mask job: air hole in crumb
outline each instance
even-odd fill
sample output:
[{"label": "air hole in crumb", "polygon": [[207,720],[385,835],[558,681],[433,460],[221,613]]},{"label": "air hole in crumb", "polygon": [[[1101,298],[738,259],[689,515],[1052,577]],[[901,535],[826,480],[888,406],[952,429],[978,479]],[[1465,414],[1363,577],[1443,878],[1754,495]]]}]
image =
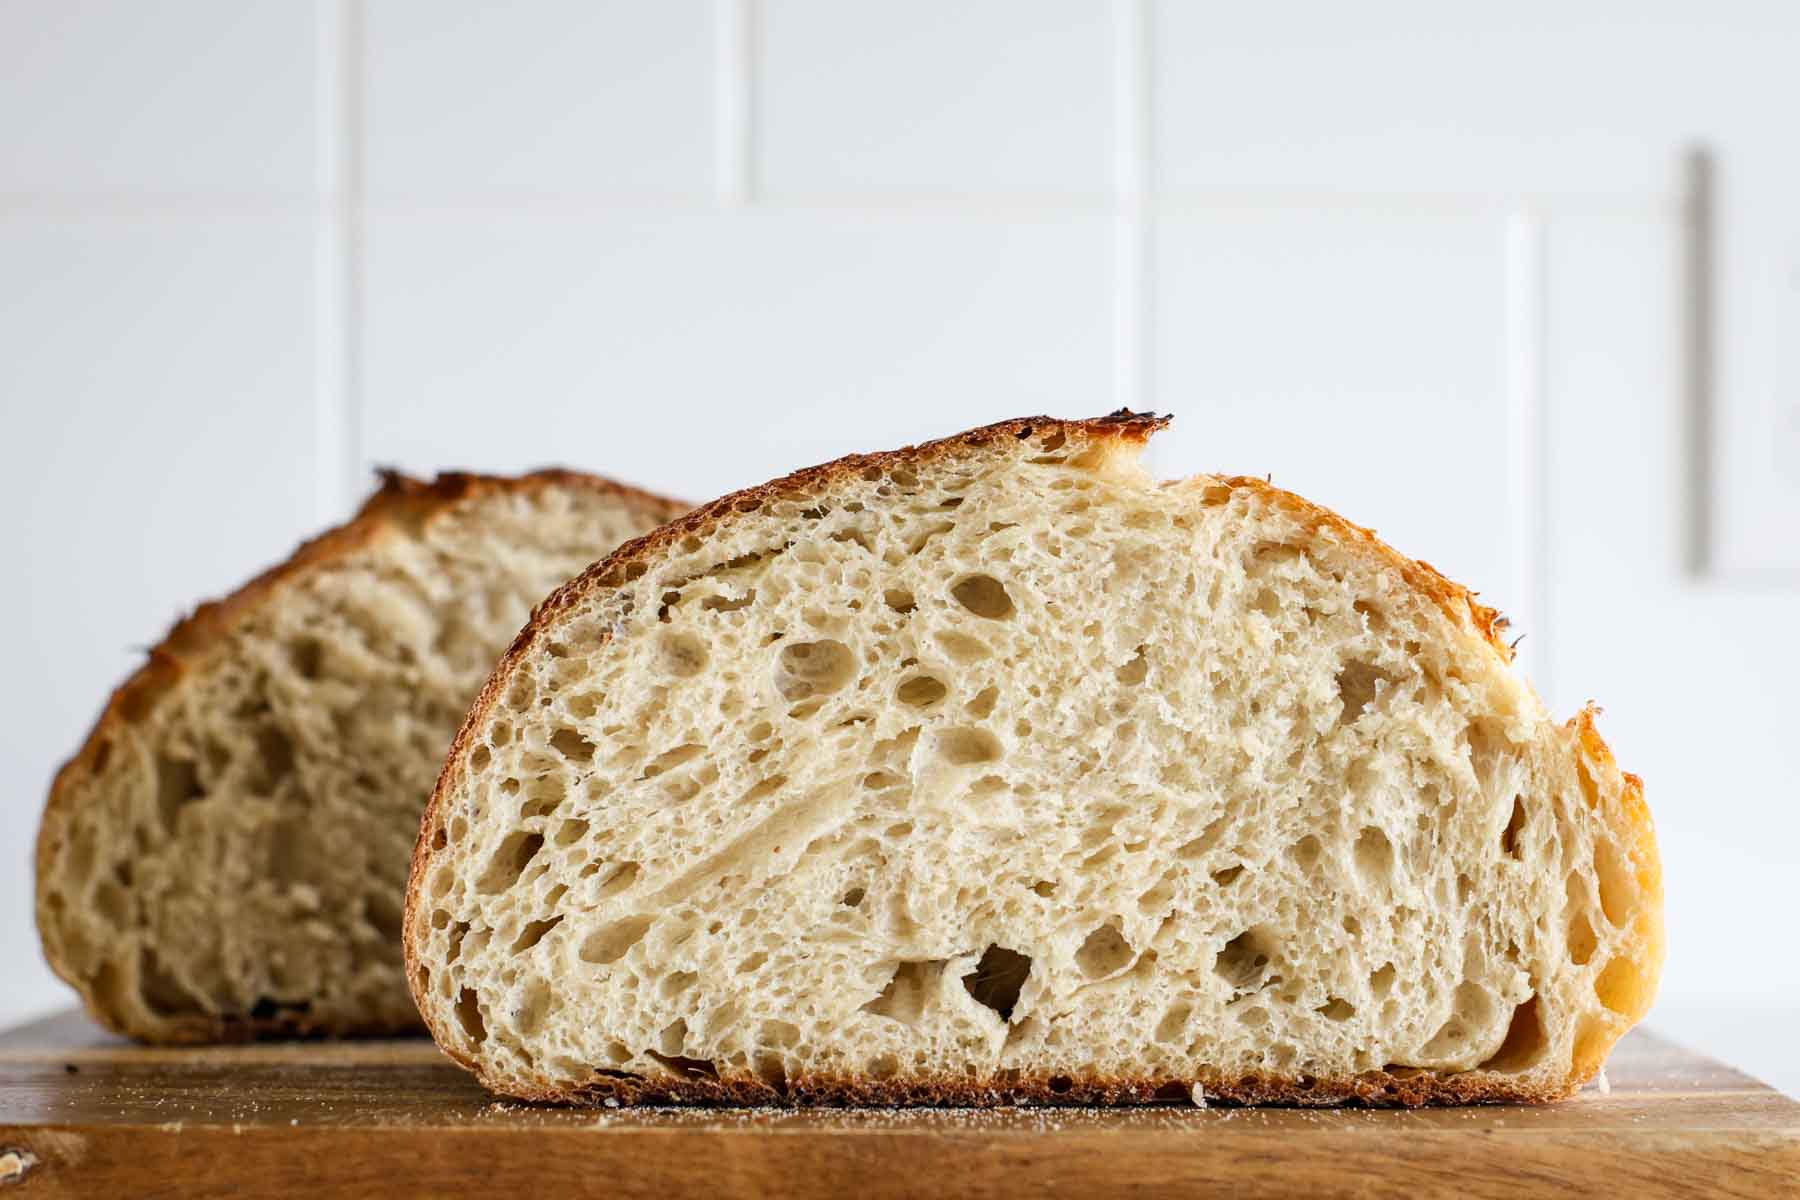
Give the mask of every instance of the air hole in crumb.
[{"label": "air hole in crumb", "polygon": [[788,1093],[788,1084],[785,1061],[782,1055],[772,1052],[765,1052],[757,1055],[754,1061],[754,1070],[760,1080],[779,1097],[785,1098]]},{"label": "air hole in crumb", "polygon": [[736,969],[738,973],[751,973],[766,963],[768,956],[765,952],[757,951],[748,956],[738,964]]},{"label": "air hole in crumb", "polygon": [[1032,891],[1040,897],[1049,898],[1057,892],[1057,885],[1054,881],[1040,880],[1032,886]]},{"label": "air hole in crumb", "polygon": [[923,960],[898,962],[890,980],[878,996],[861,1006],[861,1011],[912,1025],[918,1022],[942,976],[945,960]]},{"label": "air hole in crumb", "polygon": [[1538,998],[1535,994],[1515,1008],[1502,1044],[1492,1056],[1480,1064],[1478,1069],[1513,1073],[1526,1070],[1540,1062],[1548,1047],[1548,1041],[1539,1016]]},{"label": "air hole in crumb", "polygon": [[1342,704],[1340,723],[1348,725],[1355,722],[1379,696],[1382,684],[1391,684],[1394,678],[1367,661],[1353,660],[1343,666],[1337,676],[1337,686]]},{"label": "air hole in crumb", "polygon": [[566,819],[559,824],[555,837],[555,844],[559,847],[565,847],[573,844],[585,836],[589,828],[589,823],[582,819]]},{"label": "air hole in crumb", "polygon": [[972,972],[962,977],[963,986],[977,1003],[995,1012],[1003,1022],[1009,1020],[1016,1006],[1020,992],[1030,973],[1033,960],[1028,956],[995,944],[989,944]]},{"label": "air hole in crumb", "polygon": [[857,886],[850,889],[841,897],[841,902],[845,907],[854,908],[860,906],[866,895],[864,887]]},{"label": "air hole in crumb", "polygon": [[1138,645],[1135,650],[1133,657],[1115,670],[1115,678],[1121,684],[1127,686],[1136,686],[1142,684],[1147,676],[1148,668],[1145,645]]},{"label": "air hole in crumb", "polygon": [[920,529],[909,538],[907,545],[907,555],[918,555],[929,543],[933,539],[955,527],[949,522],[938,522]]},{"label": "air hole in crumb", "polygon": [[1240,991],[1253,990],[1263,982],[1271,956],[1271,947],[1266,935],[1254,927],[1239,934],[1224,945],[1216,958],[1213,969],[1218,976]]},{"label": "air hole in crumb", "polygon": [[1067,1095],[1073,1089],[1073,1080],[1068,1076],[1059,1075],[1051,1078],[1048,1082],[1048,1088],[1054,1095]]},{"label": "air hole in crumb", "polygon": [[477,883],[477,892],[490,895],[499,893],[514,885],[543,845],[544,839],[541,834],[520,831],[508,835],[497,849]]},{"label": "air hole in crumb", "polygon": [[889,588],[883,592],[884,603],[895,612],[905,614],[913,612],[916,607],[916,601],[912,592],[903,588]]},{"label": "air hole in crumb", "polygon": [[513,1013],[520,1032],[528,1035],[533,1034],[540,1028],[549,1006],[550,990],[545,980],[534,977],[526,982],[519,992],[519,1000]]},{"label": "air hole in crumb", "polygon": [[1493,996],[1478,984],[1466,981],[1458,985],[1453,996],[1452,1011],[1444,1023],[1422,1049],[1422,1054],[1430,1059],[1453,1056],[1464,1048],[1473,1032],[1485,1026],[1493,1017]]},{"label": "air hole in crumb", "polygon": [[640,874],[641,870],[639,863],[629,861],[619,864],[602,883],[596,897],[601,900],[609,899],[625,891],[635,884]]},{"label": "air hole in crumb", "polygon": [[1154,1031],[1154,1039],[1159,1043],[1174,1044],[1181,1038],[1192,1010],[1191,1005],[1184,1003],[1177,1003],[1165,1011]]},{"label": "air hole in crumb", "polygon": [[1089,980],[1100,979],[1116,973],[1130,963],[1134,952],[1116,925],[1109,923],[1093,929],[1075,954],[1076,965]]},{"label": "air hole in crumb", "polygon": [[987,574],[977,574],[963,578],[952,586],[951,594],[955,600],[970,612],[979,617],[995,620],[1005,619],[1014,612],[1014,604],[1005,586],[997,579]]},{"label": "air hole in crumb", "polygon": [[943,651],[954,661],[964,664],[976,663],[989,656],[991,652],[988,646],[980,640],[969,635],[954,631],[939,631],[933,637]]},{"label": "air hole in crumb", "polygon": [[562,921],[561,915],[543,920],[535,920],[528,923],[520,933],[511,946],[510,953],[516,955],[534,947],[553,929]]},{"label": "air hole in crumb", "polygon": [[472,989],[464,988],[460,992],[455,1008],[459,1022],[468,1038],[473,1042],[478,1044],[484,1041],[487,1035],[478,995]]},{"label": "air hole in crumb", "polygon": [[665,632],[658,641],[658,666],[665,674],[678,678],[691,678],[701,673],[706,667],[709,657],[705,642],[694,634]]},{"label": "air hole in crumb", "polygon": [[1522,797],[1515,796],[1511,815],[1508,823],[1501,835],[1501,848],[1503,853],[1517,860],[1522,858],[1522,852],[1519,842],[1519,838],[1526,824],[1526,813]]},{"label": "air hole in crumb", "polygon": [[1322,845],[1317,837],[1309,834],[1289,849],[1290,856],[1298,867],[1304,871],[1309,871],[1317,864],[1323,853]]},{"label": "air hole in crumb", "polygon": [[488,746],[483,743],[475,747],[469,758],[469,766],[471,770],[477,773],[485,772],[491,764],[492,754]]},{"label": "air hole in crumb", "polygon": [[1147,914],[1161,912],[1175,896],[1176,874],[1172,871],[1163,875],[1156,883],[1139,895],[1137,903],[1140,911]]},{"label": "air hole in crumb", "polygon": [[260,790],[273,791],[292,771],[294,759],[293,743],[285,732],[273,726],[265,726],[257,730],[255,737],[261,786]]},{"label": "air hole in crumb", "polygon": [[703,753],[704,747],[697,743],[685,743],[663,752],[644,766],[640,773],[640,779],[647,780],[655,778],[698,757]]},{"label": "air hole in crumb", "polygon": [[199,781],[197,764],[192,760],[160,755],[156,757],[157,806],[164,828],[171,833],[175,833],[179,812],[184,806],[200,798],[203,794]]},{"label": "air hole in crumb", "polygon": [[965,711],[972,717],[979,720],[984,720],[990,716],[997,702],[998,694],[998,688],[994,686],[989,686],[973,697],[965,707]]},{"label": "air hole in crumb", "polygon": [[296,672],[303,678],[309,680],[317,679],[321,672],[323,653],[323,645],[318,639],[304,638],[291,643],[288,648],[289,658]]},{"label": "air hole in crumb", "polygon": [[890,1053],[886,1053],[878,1056],[870,1062],[868,1070],[871,1078],[878,1080],[885,1080],[893,1077],[899,1073],[900,1065],[897,1055]]},{"label": "air hole in crumb", "polygon": [[756,599],[756,589],[748,588],[741,597],[734,598],[727,595],[716,594],[705,597],[700,606],[703,611],[714,612],[732,612],[741,610],[751,605]]},{"label": "air hole in crumb", "polygon": [[1591,960],[1597,947],[1597,939],[1594,929],[1583,912],[1576,911],[1570,919],[1568,934],[1568,948],[1571,961],[1576,965],[1584,965]]},{"label": "air hole in crumb", "polygon": [[1325,1005],[1314,1010],[1333,1022],[1341,1022],[1349,1019],[1356,1014],[1353,1006],[1341,998],[1332,996]]},{"label": "air hole in crumb", "polygon": [[1394,854],[1392,844],[1384,831],[1377,827],[1365,826],[1359,833],[1354,848],[1354,859],[1358,870],[1369,880],[1375,882],[1386,882],[1391,880],[1394,868]]},{"label": "air hole in crumb", "polygon": [[605,925],[588,936],[581,945],[579,953],[583,961],[602,965],[613,963],[622,957],[641,940],[654,920],[648,916],[635,916]]},{"label": "air hole in crumb", "polygon": [[596,749],[595,745],[574,729],[565,727],[556,730],[550,737],[550,744],[564,757],[575,763],[590,763],[593,759]]},{"label": "air hole in crumb", "polygon": [[1236,882],[1243,873],[1245,868],[1241,863],[1231,867],[1222,869],[1211,874],[1211,878],[1215,885],[1222,887],[1226,887]]},{"label": "air hole in crumb", "polygon": [[1221,814],[1208,824],[1198,836],[1180,845],[1175,851],[1176,857],[1185,860],[1192,860],[1202,857],[1220,843],[1227,821],[1226,814]]},{"label": "air hole in crumb", "polygon": [[855,654],[843,643],[831,640],[785,645],[778,655],[775,672],[775,686],[780,696],[791,702],[837,691],[847,684],[856,672]]},{"label": "air hole in crumb", "polygon": [[696,972],[677,971],[668,973],[661,981],[658,988],[660,995],[666,999],[673,999],[693,985],[700,978]]},{"label": "air hole in crumb", "polygon": [[660,1053],[656,1051],[646,1051],[647,1055],[670,1070],[685,1078],[718,1080],[718,1069],[711,1060]]},{"label": "air hole in crumb", "polygon": [[1372,995],[1377,999],[1383,999],[1391,993],[1396,976],[1396,970],[1394,964],[1390,962],[1372,973],[1369,978],[1369,985]]},{"label": "air hole in crumb", "polygon": [[903,703],[916,707],[924,707],[937,703],[943,699],[947,693],[947,687],[935,677],[921,675],[909,678],[901,683],[895,695]]},{"label": "air hole in crumb", "polygon": [[940,730],[935,733],[935,743],[939,756],[953,765],[970,766],[998,761],[1003,753],[998,739],[990,732],[982,728],[965,726]]}]

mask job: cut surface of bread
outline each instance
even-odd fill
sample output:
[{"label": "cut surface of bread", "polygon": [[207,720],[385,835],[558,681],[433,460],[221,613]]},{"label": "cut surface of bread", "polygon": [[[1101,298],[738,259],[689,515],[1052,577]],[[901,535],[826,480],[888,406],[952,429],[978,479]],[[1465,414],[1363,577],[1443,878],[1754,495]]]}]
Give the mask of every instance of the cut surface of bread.
[{"label": "cut surface of bread", "polygon": [[862,1103],[1142,1102],[1203,1094],[1250,1102],[1412,1104],[1561,1098],[1587,1080],[1652,999],[1663,957],[1660,864],[1639,780],[1618,770],[1587,711],[1557,725],[1511,668],[1499,618],[1459,587],[1327,511],[1256,479],[1207,475],[1158,485],[1135,461],[1161,419],[1125,412],[1091,421],[1022,419],[899,451],[844,459],[718,501],[617,551],[549,598],[496,669],[451,750],[419,834],[405,913],[409,984],[438,1043],[492,1089],[524,1099]]},{"label": "cut surface of bread", "polygon": [[85,743],[54,779],[37,846],[36,914],[46,957],[100,1020],[123,1033],[160,1043],[290,1034],[356,1034],[414,1030],[419,1021],[403,980],[399,932],[409,848],[446,747],[495,660],[544,594],[623,542],[684,511],[686,507],[592,476],[545,470],[518,479],[454,474],[426,484],[391,473],[352,521],[304,545],[291,559],[182,621],[114,694]]}]

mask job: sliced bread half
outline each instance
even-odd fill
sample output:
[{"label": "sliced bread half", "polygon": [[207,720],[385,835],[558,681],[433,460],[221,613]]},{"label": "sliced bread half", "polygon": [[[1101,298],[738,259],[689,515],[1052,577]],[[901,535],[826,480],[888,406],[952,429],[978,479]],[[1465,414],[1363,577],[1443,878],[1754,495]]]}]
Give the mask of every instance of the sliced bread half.
[{"label": "sliced bread half", "polygon": [[452,748],[419,834],[404,920],[409,983],[438,1043],[494,1090],[525,1099],[870,1103],[1129,1102],[1204,1093],[1245,1101],[1415,1103],[1555,1099],[1576,1089],[1650,1003],[1663,959],[1660,863],[1638,779],[1619,771],[1586,710],[1559,726],[1512,669],[1499,618],[1463,589],[1329,512],[1256,479],[1206,476],[1157,485],[1135,461],[1161,419],[1125,412],[1092,421],[1022,419],[890,453],[851,457],[719,500],[617,551],[549,598],[494,672]]},{"label": "sliced bread half", "polygon": [[389,1032],[416,1028],[418,1019],[401,976],[400,918],[409,848],[444,749],[499,654],[544,594],[620,543],[684,511],[685,506],[591,476],[548,470],[515,479],[451,473],[427,484],[391,473],[352,521],[302,546],[292,558],[180,622],[113,695],[84,745],[54,779],[37,846],[36,912],[46,957],[100,1020],[123,1033],[155,1042],[189,1042],[280,1034]]}]

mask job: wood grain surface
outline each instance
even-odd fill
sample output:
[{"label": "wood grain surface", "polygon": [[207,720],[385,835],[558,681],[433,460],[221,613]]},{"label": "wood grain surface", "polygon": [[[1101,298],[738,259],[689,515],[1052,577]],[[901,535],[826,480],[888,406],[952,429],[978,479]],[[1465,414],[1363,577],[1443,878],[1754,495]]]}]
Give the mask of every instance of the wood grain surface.
[{"label": "wood grain surface", "polygon": [[1234,1196],[1551,1195],[1800,1197],[1800,1105],[1742,1074],[1638,1030],[1621,1043],[1609,1065],[1610,1093],[1592,1087],[1565,1105],[1396,1111],[1168,1107],[1119,1111],[1055,1109],[984,1111],[567,1110],[496,1101],[425,1041],[315,1042],[169,1050],[122,1043],[73,1013],[0,1035],[0,1197],[608,1195],[612,1196],[978,1197],[1230,1195]]}]

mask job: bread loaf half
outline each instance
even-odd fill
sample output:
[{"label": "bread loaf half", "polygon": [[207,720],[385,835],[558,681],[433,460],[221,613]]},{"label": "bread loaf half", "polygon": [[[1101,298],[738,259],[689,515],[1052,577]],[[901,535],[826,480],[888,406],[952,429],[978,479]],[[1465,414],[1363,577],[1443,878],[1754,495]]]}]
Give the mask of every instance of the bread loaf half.
[{"label": "bread loaf half", "polygon": [[37,919],[47,959],[104,1023],[144,1040],[179,1042],[304,1033],[366,1033],[416,1028],[418,1019],[402,979],[399,929],[408,851],[445,748],[495,659],[543,594],[622,542],[679,513],[685,507],[598,478],[549,470],[515,479],[450,474],[427,484],[391,474],[353,520],[305,545],[289,560],[181,622],[112,697],[85,744],[54,780],[37,847]]},{"label": "bread loaf half", "polygon": [[725,498],[622,548],[550,597],[496,669],[451,750],[419,835],[405,914],[409,983],[436,1040],[492,1089],[525,1099],[871,1103],[1131,1102],[1205,1094],[1256,1102],[1411,1104],[1561,1098],[1587,1079],[1652,999],[1663,956],[1660,863],[1638,779],[1618,771],[1587,710],[1559,726],[1511,669],[1499,617],[1457,586],[1333,514],[1256,479],[1207,476],[1158,485],[1135,462],[1159,418],[1123,412],[1092,421],[1021,419],[890,453],[851,457]]}]

